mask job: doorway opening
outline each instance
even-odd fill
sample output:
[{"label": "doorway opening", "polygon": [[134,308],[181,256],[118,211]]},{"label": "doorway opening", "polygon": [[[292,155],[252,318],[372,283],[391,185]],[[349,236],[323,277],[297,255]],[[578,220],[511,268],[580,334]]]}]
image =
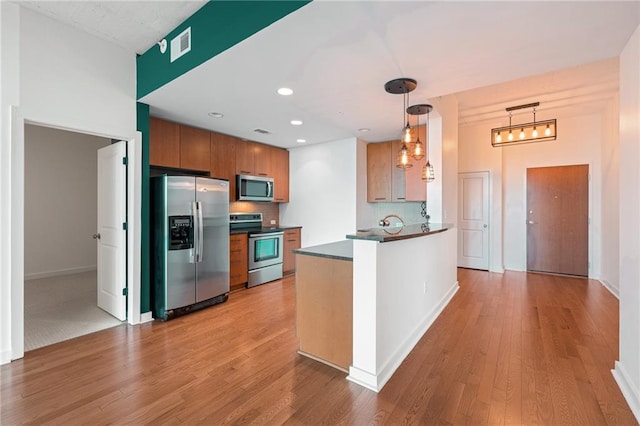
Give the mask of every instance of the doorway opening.
[{"label": "doorway opening", "polygon": [[589,165],[579,165],[533,168],[527,168],[527,271],[589,277]]},{"label": "doorway opening", "polygon": [[123,323],[97,307],[97,255],[96,242],[92,237],[97,228],[97,150],[111,144],[111,139],[25,123],[24,217],[24,347],[26,351],[121,324]]}]

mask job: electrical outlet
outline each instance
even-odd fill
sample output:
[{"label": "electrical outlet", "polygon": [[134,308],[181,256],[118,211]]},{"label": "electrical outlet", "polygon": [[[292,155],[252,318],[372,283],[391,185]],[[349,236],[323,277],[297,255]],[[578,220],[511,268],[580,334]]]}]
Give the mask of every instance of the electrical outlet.
[{"label": "electrical outlet", "polygon": [[270,221],[271,225],[275,225],[276,224],[276,220],[271,219],[273,220]]}]

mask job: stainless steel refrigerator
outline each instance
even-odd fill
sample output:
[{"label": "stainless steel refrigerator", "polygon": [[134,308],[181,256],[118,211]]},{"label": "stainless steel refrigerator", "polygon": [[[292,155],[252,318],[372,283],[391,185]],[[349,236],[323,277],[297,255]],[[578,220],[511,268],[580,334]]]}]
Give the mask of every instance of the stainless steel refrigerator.
[{"label": "stainless steel refrigerator", "polygon": [[152,264],[153,296],[155,309],[154,313],[155,317],[163,320],[197,309],[226,301],[229,292],[229,185],[227,181],[203,177],[163,175],[151,178],[151,193],[153,228],[153,250]]}]

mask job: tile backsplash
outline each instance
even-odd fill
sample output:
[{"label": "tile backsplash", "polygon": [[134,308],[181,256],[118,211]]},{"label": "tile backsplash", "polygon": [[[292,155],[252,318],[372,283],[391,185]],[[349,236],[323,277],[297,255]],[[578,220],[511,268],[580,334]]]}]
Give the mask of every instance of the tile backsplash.
[{"label": "tile backsplash", "polygon": [[275,226],[279,225],[279,203],[260,202],[236,201],[234,202],[230,202],[229,209],[229,213],[237,213],[235,212],[248,213],[261,212],[263,215],[263,226],[273,226],[270,221],[275,219]]}]

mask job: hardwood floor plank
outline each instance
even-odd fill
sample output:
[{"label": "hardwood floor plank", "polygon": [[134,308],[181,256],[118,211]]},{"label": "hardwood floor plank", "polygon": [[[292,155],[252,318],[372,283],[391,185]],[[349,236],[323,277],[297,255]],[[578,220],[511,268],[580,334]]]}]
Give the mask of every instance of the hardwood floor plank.
[{"label": "hardwood floor plank", "polygon": [[295,277],[288,277],[280,281],[233,293],[228,302],[165,323],[155,322],[133,327],[125,325],[29,352],[24,359],[0,367],[0,425],[35,424],[175,424],[336,425],[463,424],[477,425],[522,424],[637,425],[610,372],[618,355],[618,301],[596,281],[507,271],[503,274],[458,269],[459,291],[379,394],[347,381],[344,373],[297,354],[298,342],[295,333]]}]

